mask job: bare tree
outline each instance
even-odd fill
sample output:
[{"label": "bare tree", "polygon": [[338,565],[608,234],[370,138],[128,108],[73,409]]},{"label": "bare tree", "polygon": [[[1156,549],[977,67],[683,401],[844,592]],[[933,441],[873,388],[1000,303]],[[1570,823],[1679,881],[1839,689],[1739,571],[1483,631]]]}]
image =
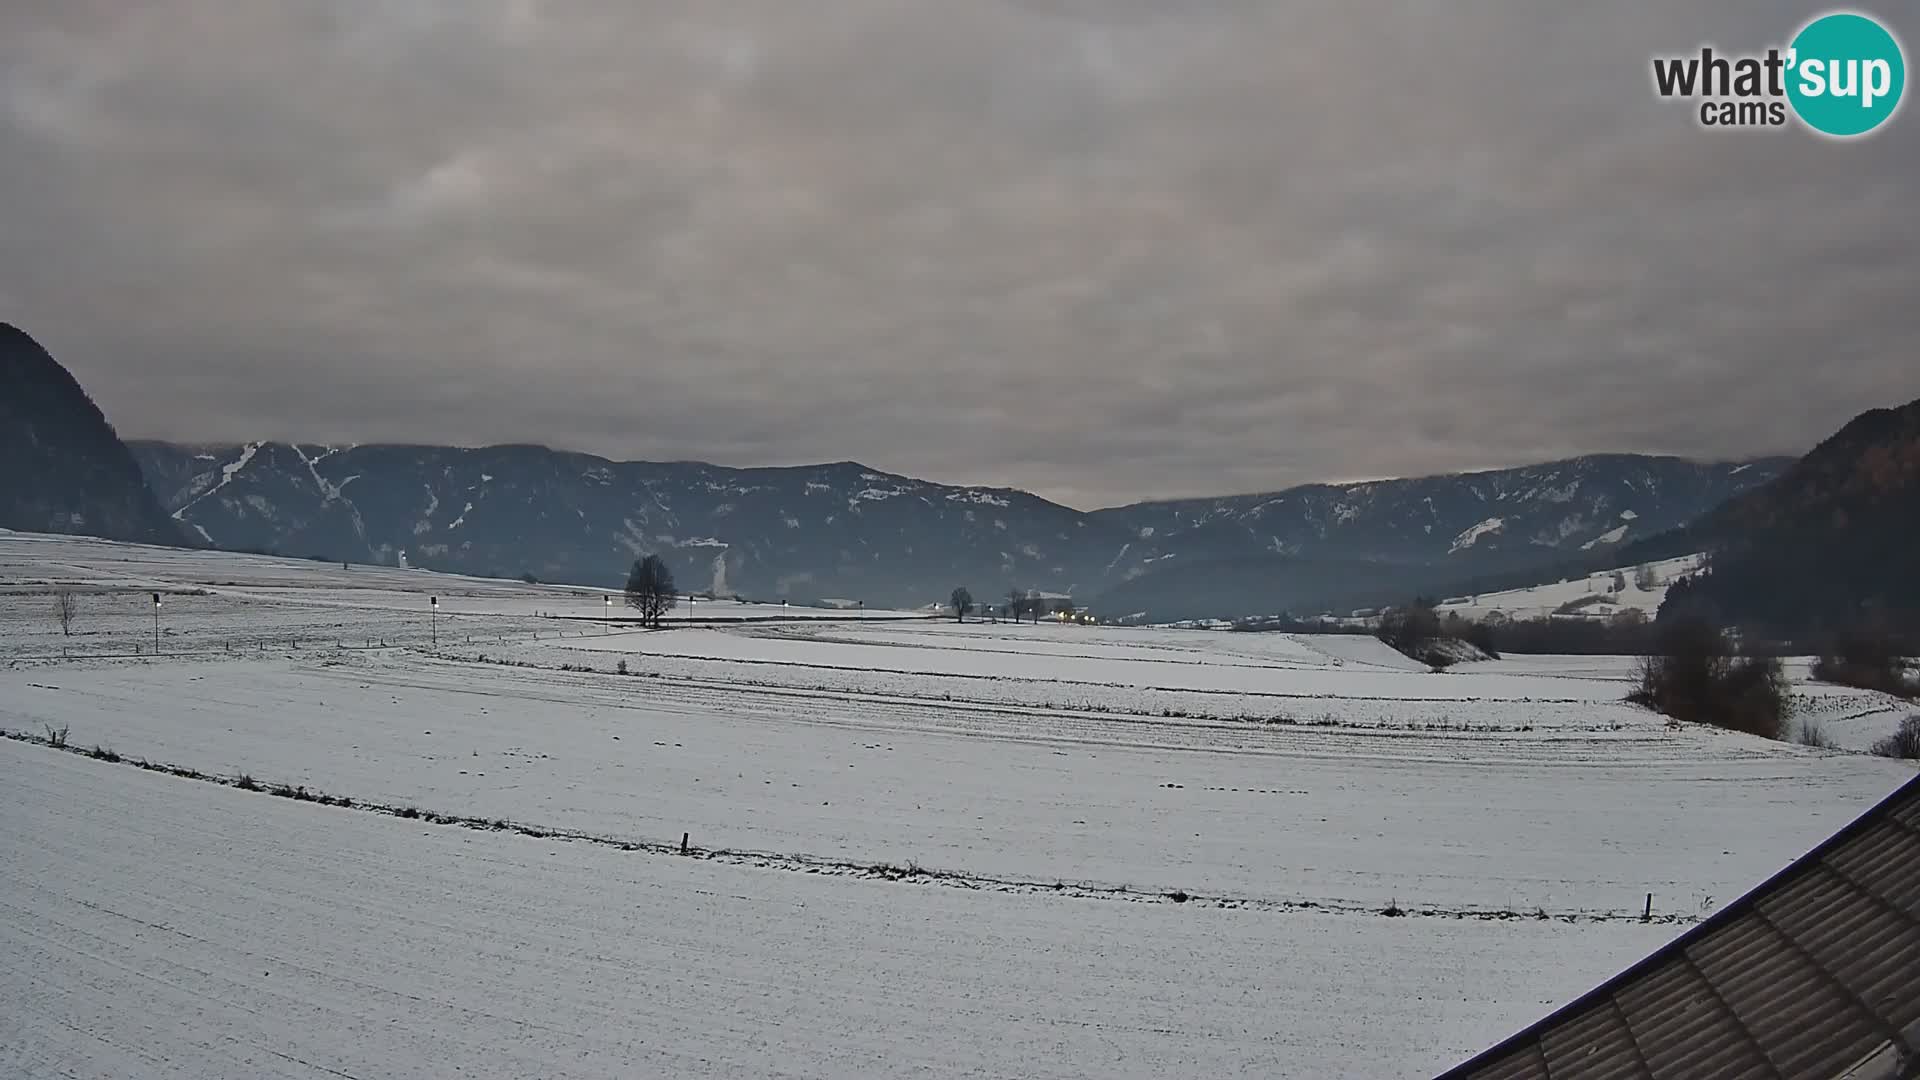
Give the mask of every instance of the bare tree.
[{"label": "bare tree", "polygon": [[60,627],[64,636],[71,636],[72,628],[77,612],[77,598],[71,590],[63,589],[56,592],[56,611]]},{"label": "bare tree", "polygon": [[970,592],[966,587],[962,586],[954,589],[950,597],[950,604],[956,615],[957,621],[964,622],[965,616],[974,609],[974,602]]},{"label": "bare tree", "polygon": [[677,604],[677,591],[670,568],[658,555],[649,555],[634,562],[625,589],[626,603],[640,613],[643,625],[658,627],[663,615]]}]

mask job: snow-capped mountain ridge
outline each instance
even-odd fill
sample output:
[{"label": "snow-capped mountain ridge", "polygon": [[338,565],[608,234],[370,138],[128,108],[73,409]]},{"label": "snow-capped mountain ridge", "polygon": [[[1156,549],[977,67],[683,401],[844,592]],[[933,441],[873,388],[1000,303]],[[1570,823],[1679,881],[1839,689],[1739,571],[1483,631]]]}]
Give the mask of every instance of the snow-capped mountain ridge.
[{"label": "snow-capped mountain ridge", "polygon": [[175,518],[220,546],[356,561],[395,562],[404,550],[410,564],[466,572],[607,584],[619,581],[635,555],[658,552],[672,564],[683,586],[771,598],[859,597],[876,604],[921,604],[965,583],[983,600],[1013,586],[1088,596],[1169,570],[1233,561],[1223,574],[1259,573],[1260,560],[1340,560],[1419,566],[1496,567],[1645,536],[1696,517],[1729,495],[1775,475],[1777,462],[1706,466],[1674,459],[1611,455],[1488,473],[1304,487],[1260,495],[1150,503],[1086,513],[1010,488],[937,484],[851,462],[738,469],[695,462],[625,462],[525,445],[477,448],[383,445],[329,446],[260,442],[228,447],[141,442],[130,444],[150,484]]}]

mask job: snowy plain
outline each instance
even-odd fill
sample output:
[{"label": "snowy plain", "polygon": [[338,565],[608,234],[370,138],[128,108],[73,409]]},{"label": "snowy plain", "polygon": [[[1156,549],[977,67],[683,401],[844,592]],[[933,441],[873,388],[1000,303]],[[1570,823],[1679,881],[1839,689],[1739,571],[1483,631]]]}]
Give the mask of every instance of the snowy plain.
[{"label": "snowy plain", "polygon": [[1310,1077],[1425,1075],[1503,1036],[1517,1023],[1658,946],[1672,927],[1356,917],[1073,900],[790,874],[431,825],[259,796],[0,740],[0,953],[0,1074],[24,1076],[479,1078],[689,1076],[1100,1077],[1247,1074]]},{"label": "snowy plain", "polygon": [[[0,979],[0,1072],[94,1075],[621,1075],[1163,1075],[1182,1070],[1309,1076],[1414,1076],[1434,1073],[1601,980],[1781,867],[1912,775],[1909,765],[1669,725],[1624,702],[1625,658],[1514,657],[1435,676],[1366,638],[913,620],[597,626],[536,615],[580,598],[556,587],[0,534],[0,729],[30,735],[65,726],[74,746],[384,804],[578,834],[574,843],[320,806],[0,740],[0,935],[25,963]],[[1796,693],[1828,726],[1891,727],[1894,706],[1803,679]],[[108,645],[67,651],[51,618],[49,583],[89,587],[74,628]],[[163,591],[161,653],[118,656],[152,630],[149,590]],[[458,608],[430,634],[417,602],[429,593]],[[1660,920],[1635,921],[1648,892]]]},{"label": "snowy plain", "polygon": [[[159,645],[167,653],[238,649],[388,645],[550,639],[599,633],[634,620],[617,592],[587,587],[468,577],[377,565],[329,563],[237,553],[192,551],[0,530],[0,657],[137,655],[154,649],[152,594],[160,594]],[[680,624],[732,623],[764,620],[925,619],[925,613],[882,610],[852,612],[725,600],[688,602],[683,597],[672,616]],[[46,616],[55,591],[72,592],[78,609],[71,635]]]}]

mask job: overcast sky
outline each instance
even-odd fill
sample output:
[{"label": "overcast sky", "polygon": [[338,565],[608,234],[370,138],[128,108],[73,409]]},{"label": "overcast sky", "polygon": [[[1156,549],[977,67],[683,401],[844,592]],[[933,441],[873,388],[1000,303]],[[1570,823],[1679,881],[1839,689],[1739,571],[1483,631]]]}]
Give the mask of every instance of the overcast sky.
[{"label": "overcast sky", "polygon": [[[1078,506],[1513,464],[1606,449],[1721,456],[1800,451],[1862,409],[1920,397],[1920,115],[1910,103],[1881,135],[1843,145],[1799,131],[1705,133],[1688,107],[1652,97],[1650,54],[1780,45],[1815,9],[1775,1],[1282,4],[1276,0],[419,0],[232,3],[228,0],[9,0],[0,7],[0,318],[30,331],[81,379],[125,435],[192,440],[536,442],[619,457],[773,465],[845,459],[935,480],[1019,486]],[[1901,26],[1911,67],[1920,23]]]}]

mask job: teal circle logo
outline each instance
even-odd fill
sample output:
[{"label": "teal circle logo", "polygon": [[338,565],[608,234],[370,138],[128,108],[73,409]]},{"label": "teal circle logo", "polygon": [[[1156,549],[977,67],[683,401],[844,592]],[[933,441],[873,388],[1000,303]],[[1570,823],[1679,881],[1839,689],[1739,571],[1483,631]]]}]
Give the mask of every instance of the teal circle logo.
[{"label": "teal circle logo", "polygon": [[1856,137],[1876,129],[1893,115],[1902,100],[1905,80],[1904,58],[1899,43],[1885,27],[1871,17],[1843,11],[1819,17],[1803,27],[1791,42],[1787,94],[1796,115],[1813,130],[1834,137]]}]

